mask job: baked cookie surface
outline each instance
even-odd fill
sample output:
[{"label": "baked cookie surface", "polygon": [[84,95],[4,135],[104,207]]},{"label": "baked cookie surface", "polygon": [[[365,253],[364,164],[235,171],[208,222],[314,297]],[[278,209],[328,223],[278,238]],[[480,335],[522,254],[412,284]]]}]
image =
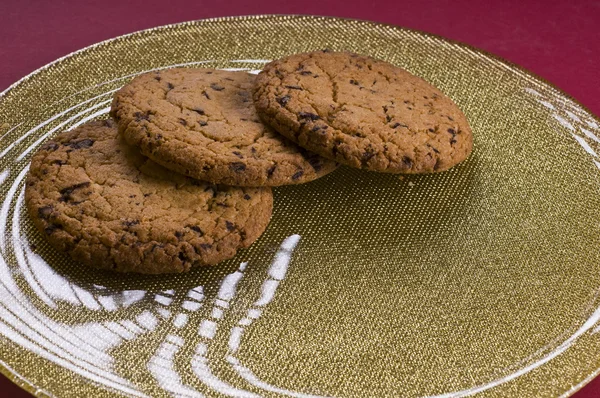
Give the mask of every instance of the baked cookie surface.
[{"label": "baked cookie surface", "polygon": [[25,197],[26,207],[35,225],[54,247],[61,251],[69,253],[72,258],[91,267],[125,272],[156,273],[184,272],[195,266],[211,265],[234,256],[238,249],[249,246],[265,229],[270,219],[273,200],[270,188],[244,188],[217,186],[174,173],[143,156],[120,137],[113,120],[88,122],[72,131],[63,132],[47,143],[33,156],[26,184]]},{"label": "baked cookie surface", "polygon": [[117,122],[120,131],[129,143],[139,148],[143,154],[170,169],[195,178],[216,183],[243,186],[273,186],[303,183],[316,179],[332,171],[337,167],[335,163],[299,147],[262,123],[255,110],[252,99],[255,76],[244,72],[235,72],[210,69],[192,69],[178,68],[149,73],[136,78],[116,93],[110,112]]},{"label": "baked cookie surface", "polygon": [[472,150],[473,142],[472,133],[465,116],[453,101],[432,85],[402,69],[386,62],[355,54],[324,51],[294,55],[269,63],[257,77],[254,99],[257,110],[262,119],[278,131],[304,148],[348,166],[389,173],[425,173],[445,170],[464,160]]}]

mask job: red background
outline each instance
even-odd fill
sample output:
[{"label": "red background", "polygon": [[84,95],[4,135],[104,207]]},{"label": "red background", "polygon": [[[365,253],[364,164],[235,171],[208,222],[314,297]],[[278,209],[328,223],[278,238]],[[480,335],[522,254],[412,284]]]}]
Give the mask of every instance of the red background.
[{"label": "red background", "polygon": [[[261,14],[306,14],[335,16],[371,20],[426,31],[468,44],[495,54],[524,67],[558,87],[581,103],[595,114],[600,116],[600,1],[575,0],[571,1],[541,0],[468,1],[464,0],[379,1],[371,0],[301,0],[210,1],[198,0],[104,0],[88,4],[84,1],[70,0],[0,0],[0,91],[27,74],[59,57],[102,40],[139,30],[176,22],[222,16]],[[600,378],[593,381],[576,394],[576,398],[600,397]],[[0,392],[12,397],[27,397],[27,394],[0,376]]]}]

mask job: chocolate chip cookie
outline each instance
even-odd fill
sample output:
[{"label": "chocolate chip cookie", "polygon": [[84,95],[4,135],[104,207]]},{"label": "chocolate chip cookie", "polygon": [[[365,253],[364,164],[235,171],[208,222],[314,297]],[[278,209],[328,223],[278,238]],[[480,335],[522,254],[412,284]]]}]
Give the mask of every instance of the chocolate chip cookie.
[{"label": "chocolate chip cookie", "polygon": [[465,159],[472,152],[473,142],[472,133],[465,116],[453,101],[427,82],[392,64],[365,56],[343,52],[320,51],[294,55],[269,63],[257,77],[254,99],[258,113],[266,123],[304,148],[348,166],[389,173],[426,173],[446,170]]},{"label": "chocolate chip cookie", "polygon": [[265,230],[271,215],[273,199],[270,188],[244,188],[217,186],[177,174],[144,157],[120,137],[113,121],[107,120],[87,123],[71,131],[62,133],[44,145],[33,157],[26,184],[25,197],[27,209],[36,226],[54,247],[70,254],[72,258],[88,266],[125,272],[135,272],[152,274],[182,272],[197,266],[210,265],[234,256],[238,248],[247,247]]},{"label": "chocolate chip cookie", "polygon": [[273,186],[303,183],[316,179],[334,170],[336,163],[304,150],[263,124],[256,113],[253,103],[252,94],[255,76],[244,72],[234,72],[209,69],[191,69],[179,68],[149,73],[136,78],[116,93],[112,106],[111,114],[117,122],[120,131],[129,143],[140,148],[142,153],[167,168],[195,178],[216,183],[244,186]]}]

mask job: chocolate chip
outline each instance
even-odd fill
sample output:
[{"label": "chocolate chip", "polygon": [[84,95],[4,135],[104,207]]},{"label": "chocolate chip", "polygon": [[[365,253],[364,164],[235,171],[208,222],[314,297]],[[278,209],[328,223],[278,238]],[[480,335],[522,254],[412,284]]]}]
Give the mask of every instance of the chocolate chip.
[{"label": "chocolate chip", "polygon": [[407,167],[407,169],[413,168],[412,167],[413,162],[412,159],[406,156],[405,155],[402,159],[403,164]]},{"label": "chocolate chip", "polygon": [[454,129],[450,128],[446,130],[448,131],[447,132],[453,135],[457,134],[456,133]]},{"label": "chocolate chip", "polygon": [[235,225],[231,222],[229,221],[224,222],[226,223],[226,229],[229,231],[231,231],[235,229]]},{"label": "chocolate chip", "polygon": [[150,112],[148,111],[144,113],[140,112],[135,112],[134,115],[136,122],[140,122],[143,120],[149,121]]},{"label": "chocolate chip", "polygon": [[366,164],[369,160],[375,156],[375,152],[372,147],[368,147],[362,155],[361,160],[363,164]]},{"label": "chocolate chip", "polygon": [[308,71],[303,71],[299,73],[302,75],[312,75],[312,72]]},{"label": "chocolate chip", "polygon": [[284,95],[286,96],[278,97],[276,100],[282,107],[286,105],[289,101],[292,98],[288,95]]},{"label": "chocolate chip", "polygon": [[351,79],[350,82],[350,84],[358,86],[359,84],[359,82],[353,79]]},{"label": "chocolate chip", "polygon": [[243,172],[245,169],[246,171],[246,166],[244,163],[240,162],[232,162],[234,163],[230,163],[229,167],[232,171],[237,172]]},{"label": "chocolate chip", "polygon": [[61,166],[67,163],[67,162],[63,160],[57,159],[58,160],[54,160],[50,163],[53,165],[57,165]]},{"label": "chocolate chip", "polygon": [[59,191],[62,197],[58,200],[65,202],[72,199],[71,195],[76,190],[90,186],[90,182],[88,181],[89,182],[84,182],[80,183],[64,188]]},{"label": "chocolate chip", "polygon": [[432,128],[429,128],[428,131],[433,133],[434,132],[436,131]]},{"label": "chocolate chip", "polygon": [[312,113],[306,112],[300,112],[298,115],[300,119],[308,119],[313,121],[321,119],[319,118],[321,117],[317,115]]},{"label": "chocolate chip", "polygon": [[455,144],[457,141],[455,139],[451,139],[450,142],[451,145]]},{"label": "chocolate chip", "polygon": [[202,127],[207,125],[208,123],[205,121],[198,121],[199,125],[202,126]]},{"label": "chocolate chip", "polygon": [[291,178],[293,179],[291,180],[298,180],[304,173],[304,171],[302,170],[297,171],[295,174],[293,174]]},{"label": "chocolate chip", "polygon": [[250,200],[251,198],[251,196],[247,194],[246,194],[242,197],[246,200]]},{"label": "chocolate chip", "polygon": [[298,90],[303,90],[303,88],[299,86],[295,85],[286,85],[285,87],[289,89]]},{"label": "chocolate chip", "polygon": [[448,116],[446,116],[450,121],[454,121],[454,119],[452,117]]},{"label": "chocolate chip", "polygon": [[140,224],[140,221],[138,220],[126,220],[121,223],[126,227],[132,227],[132,226]]},{"label": "chocolate chip", "polygon": [[209,100],[211,99],[209,95],[206,91],[203,90],[202,93],[203,97],[204,96]]},{"label": "chocolate chip", "polygon": [[185,119],[181,118],[179,118],[179,123],[183,125],[184,126],[188,125],[187,124],[187,121]]},{"label": "chocolate chip", "polygon": [[276,165],[274,165],[270,167],[267,171],[267,175],[269,178],[272,177],[273,174],[276,168]]},{"label": "chocolate chip", "polygon": [[396,123],[391,126],[393,128],[403,127],[407,128],[408,126],[404,124],[396,122]]},{"label": "chocolate chip", "polygon": [[174,233],[175,235],[178,239],[182,237],[183,237],[184,233],[181,231],[177,231]]},{"label": "chocolate chip", "polygon": [[45,233],[49,235],[53,233],[57,230],[62,229],[62,226],[58,224],[51,224],[44,229]]},{"label": "chocolate chip", "polygon": [[211,244],[203,243],[199,245],[201,249],[207,250],[208,249],[212,248],[212,245]]},{"label": "chocolate chip", "polygon": [[392,117],[390,115],[386,115],[386,122],[389,123],[392,121]]},{"label": "chocolate chip", "polygon": [[170,90],[174,89],[174,85],[172,83],[168,82],[167,84],[168,90]]},{"label": "chocolate chip", "polygon": [[50,151],[54,151],[58,149],[59,147],[59,145],[57,143],[53,142],[48,142],[41,147],[42,150]]},{"label": "chocolate chip", "polygon": [[180,260],[181,261],[185,263],[186,262],[190,260],[188,259],[186,254],[182,251],[180,251],[178,257]]},{"label": "chocolate chip", "polygon": [[440,160],[438,159],[437,158],[433,168],[435,172],[436,171],[440,168],[439,167]]},{"label": "chocolate chip", "polygon": [[192,225],[187,227],[196,232],[202,236],[204,235],[204,233],[201,228],[195,225]]},{"label": "chocolate chip", "polygon": [[434,152],[439,154],[441,152],[435,148],[436,147],[431,147]]},{"label": "chocolate chip", "polygon": [[159,75],[158,75],[154,77],[154,79],[160,82],[162,79]]},{"label": "chocolate chip", "polygon": [[250,102],[250,95],[249,93],[245,91],[238,92],[238,93],[241,97],[242,95],[242,102],[245,103]]},{"label": "chocolate chip", "polygon": [[252,147],[250,148],[252,153],[256,153],[257,152],[256,148]]},{"label": "chocolate chip", "polygon": [[243,155],[238,151],[233,151],[232,153],[239,158],[243,158]]},{"label": "chocolate chip", "polygon": [[335,157],[339,151],[338,148],[341,143],[341,141],[337,140],[335,140],[333,144],[332,151],[332,155]]},{"label": "chocolate chip", "polygon": [[216,205],[220,207],[230,207],[230,206],[223,202],[217,202]]},{"label": "chocolate chip", "polygon": [[200,115],[205,115],[205,111],[203,109],[199,108],[193,108],[195,109],[190,109],[194,112],[198,113]]},{"label": "chocolate chip", "polygon": [[83,140],[66,143],[65,146],[68,146],[73,149],[82,149],[91,147],[94,143],[94,140],[88,139],[83,139]]},{"label": "chocolate chip", "polygon": [[283,78],[283,74],[282,73],[279,69],[275,69],[275,74],[278,78],[282,79]]},{"label": "chocolate chip", "polygon": [[54,209],[53,206],[49,205],[47,206],[45,206],[38,209],[38,215],[39,217],[47,220],[52,213]]},{"label": "chocolate chip", "polygon": [[216,91],[223,91],[224,89],[224,87],[216,83],[211,83],[210,88]]}]

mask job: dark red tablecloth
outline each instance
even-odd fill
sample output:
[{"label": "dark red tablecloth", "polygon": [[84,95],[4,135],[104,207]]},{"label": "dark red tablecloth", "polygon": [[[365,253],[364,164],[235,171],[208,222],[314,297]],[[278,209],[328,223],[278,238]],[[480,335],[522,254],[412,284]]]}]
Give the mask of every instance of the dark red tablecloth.
[{"label": "dark red tablecloth", "polygon": [[[500,56],[526,68],[560,88],[585,106],[595,114],[600,116],[600,1],[594,0],[507,0],[503,1],[429,0],[412,1],[392,0],[387,1],[361,0],[304,0],[300,1],[266,0],[245,1],[235,0],[190,0],[106,0],[95,2],[72,0],[0,0],[0,91],[37,68],[66,54],[102,40],[138,30],[176,22],[222,16],[261,14],[304,14],[336,16],[371,20],[425,31],[469,44]],[[576,394],[576,398],[600,397],[600,379],[596,379]],[[0,375],[0,392],[12,397],[28,397]]]}]

